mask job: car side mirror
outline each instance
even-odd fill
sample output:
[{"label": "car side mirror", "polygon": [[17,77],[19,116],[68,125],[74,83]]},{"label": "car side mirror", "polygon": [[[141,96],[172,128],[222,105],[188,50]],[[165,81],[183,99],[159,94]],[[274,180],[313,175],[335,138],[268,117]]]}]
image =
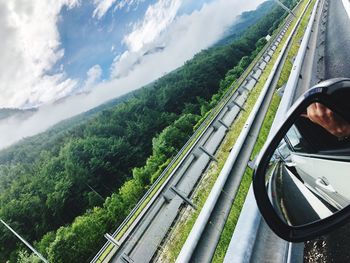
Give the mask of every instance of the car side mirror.
[{"label": "car side mirror", "polygon": [[288,116],[273,137],[265,144],[254,171],[253,186],[257,204],[263,217],[272,230],[283,239],[296,242],[308,240],[331,231],[350,220],[350,83],[350,79],[333,79],[321,83],[306,92],[294,105],[289,112]]}]

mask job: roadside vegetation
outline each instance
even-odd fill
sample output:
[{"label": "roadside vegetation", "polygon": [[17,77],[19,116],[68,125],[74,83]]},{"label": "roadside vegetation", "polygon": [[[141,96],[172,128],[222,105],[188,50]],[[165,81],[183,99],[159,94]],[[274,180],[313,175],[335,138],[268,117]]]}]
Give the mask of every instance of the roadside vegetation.
[{"label": "roadside vegetation", "polygon": [[[245,117],[243,113],[238,121],[239,122],[234,124],[217,154],[218,164],[213,163],[209,169],[203,181],[203,186],[197,192],[194,198],[197,202],[197,206],[202,207],[210,191],[205,189],[211,189],[226,159],[232,146],[238,137],[240,129],[250,114],[245,113]],[[227,222],[224,229],[214,256],[213,262],[222,262],[223,260],[239,216],[251,183],[252,175],[252,170],[248,167],[242,179],[240,187],[234,202]],[[162,256],[162,260],[169,262],[174,262],[194,223],[199,213],[199,212],[189,210],[185,212],[184,218],[176,227],[169,243],[164,249]],[[302,20],[298,30],[292,41],[292,46],[289,52],[278,83],[277,88],[281,87],[287,82],[293,63],[293,59],[296,55],[300,45],[300,41],[303,36],[306,27],[312,10],[313,4],[311,4]],[[280,96],[275,92],[256,144],[251,157],[252,161],[261,149],[266,140],[280,101]],[[261,77],[259,82],[251,96],[246,105],[251,108],[246,112],[250,112],[257,98],[252,98],[259,94],[268,75],[277,57],[282,45],[280,46]],[[300,15],[302,11],[305,7],[308,1],[305,0],[300,6],[298,13]],[[176,233],[177,229],[181,229],[181,238]],[[291,32],[292,25],[286,35]]]},{"label": "roadside vegetation", "polygon": [[[252,181],[253,172],[251,168],[248,167],[244,175],[238,192],[232,207],[231,211],[217,247],[214,257],[212,262],[217,263],[223,262],[227,250],[236,225],[247,194]],[[300,47],[300,44],[307,26],[314,5],[316,1],[312,1],[305,14],[305,15],[300,24],[296,34],[293,38],[290,50],[289,51],[276,88],[278,89],[287,83],[293,65],[293,61]],[[276,91],[274,95],[257,140],[255,147],[251,156],[251,160],[254,160],[262,148],[267,138],[278,108],[281,98],[277,91]],[[299,13],[304,9],[308,1],[304,0],[299,9]]]},{"label": "roadside vegetation", "polygon": [[[201,207],[203,206],[229,154],[231,149],[238,137],[262,89],[281,50],[286,39],[291,32],[296,19],[290,27],[282,41],[264,71],[257,84],[251,93],[245,105],[245,110],[231,128],[224,141],[217,152],[216,156],[218,163],[212,163],[206,173],[199,188],[194,195],[193,200],[198,208],[195,212],[192,208],[187,208],[179,222],[173,230],[167,243],[160,253],[160,260],[163,262],[175,262],[176,258],[180,251],[200,212]],[[212,262],[222,262],[229,244],[233,232],[250,186],[252,177],[252,170],[248,167],[246,172],[242,179],[241,184],[233,205],[227,222],[220,240]],[[287,57],[288,63],[283,67],[281,76],[278,83],[277,89],[287,82],[292,67],[293,59],[299,49],[300,41],[302,37],[312,10],[311,4],[303,19],[297,32],[292,41],[292,47],[289,52]],[[260,150],[265,142],[271,126],[280,101],[280,96],[275,92],[257,142],[253,151],[251,159],[253,160]],[[298,9],[297,14],[299,17],[306,6],[308,1],[304,0]]]},{"label": "roadside vegetation", "polygon": [[[104,242],[103,234],[114,230],[123,220],[153,182],[193,132],[193,128],[216,106],[227,89],[243,72],[266,43],[263,37],[274,30],[283,17],[283,11],[279,8],[274,8],[268,16],[264,16],[257,24],[251,27],[238,39],[227,45],[215,47],[201,52],[179,69],[163,77],[151,85],[133,93],[131,97],[112,108],[104,110],[89,119],[67,127],[57,126],[47,132],[25,140],[5,150],[0,153],[0,217],[13,227],[29,241],[35,243],[35,247],[51,262],[87,262]],[[35,259],[24,251],[24,247],[5,228],[0,228],[0,261],[28,262]],[[295,1],[288,0],[286,4],[291,4]]]}]

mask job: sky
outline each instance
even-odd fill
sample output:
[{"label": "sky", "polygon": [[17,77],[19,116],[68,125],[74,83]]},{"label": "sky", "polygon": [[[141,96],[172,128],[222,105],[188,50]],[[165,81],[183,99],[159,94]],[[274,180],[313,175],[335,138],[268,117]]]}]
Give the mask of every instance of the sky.
[{"label": "sky", "polygon": [[0,148],[23,137],[33,135],[62,120],[85,111],[113,98],[117,97],[149,83],[180,66],[195,54],[215,43],[234,22],[238,15],[244,11],[254,9],[265,0],[89,0],[0,0],[0,108],[26,108],[39,107],[38,112],[28,119],[20,123],[14,119],[0,122],[0,134],[10,134],[0,138]]}]

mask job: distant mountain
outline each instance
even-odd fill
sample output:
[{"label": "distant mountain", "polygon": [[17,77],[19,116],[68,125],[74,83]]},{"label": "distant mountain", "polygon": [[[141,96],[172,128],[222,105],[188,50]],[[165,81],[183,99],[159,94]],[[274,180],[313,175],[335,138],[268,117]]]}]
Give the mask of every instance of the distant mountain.
[{"label": "distant mountain", "polygon": [[217,42],[214,46],[222,46],[228,44],[242,36],[246,29],[254,24],[271,10],[276,4],[274,1],[270,0],[261,4],[256,10],[244,12],[239,16],[237,22],[227,29],[225,34],[222,39]]},{"label": "distant mountain", "polygon": [[126,95],[112,99],[96,107],[75,116],[62,121],[54,125],[46,131],[52,133],[59,133],[60,131],[64,131],[64,130],[73,128],[82,123],[94,117],[98,114],[103,111],[108,110],[118,105],[119,104],[124,102],[133,97],[139,92],[142,90],[141,88],[141,90],[137,90],[126,94]]},{"label": "distant mountain", "polygon": [[28,109],[9,108],[0,108],[0,120],[2,120],[6,119],[10,117],[15,117],[21,119],[25,119],[27,118],[37,111],[37,109],[36,108]]},{"label": "distant mountain", "polygon": [[160,47],[156,47],[147,51],[142,55],[145,56],[156,53],[163,51],[165,48],[164,46],[158,46]]},{"label": "distant mountain", "polygon": [[[225,34],[222,39],[217,42],[213,47],[224,46],[241,37],[248,28],[254,24],[271,10],[275,4],[273,0],[268,0],[260,5],[256,10],[244,12],[240,15],[236,23],[227,29]],[[118,104],[123,102],[137,94],[141,90],[135,91],[118,98],[113,99],[99,106],[77,116],[70,118],[59,123],[50,128],[51,131],[63,130],[72,126],[74,126],[94,116],[101,111],[112,108]],[[34,108],[30,109],[4,108],[0,108],[0,121],[10,117],[18,118],[21,120],[25,120],[35,113],[38,109]],[[163,51],[166,48],[162,46],[158,46],[149,50],[143,54],[143,58],[147,55]],[[65,101],[71,96],[68,96],[55,101],[55,104],[59,104]],[[143,87],[145,88],[152,86],[153,82]],[[171,73],[176,73],[178,69],[176,69]],[[135,64],[140,63],[137,60]]]},{"label": "distant mountain", "polygon": [[[227,29],[225,34],[222,39],[217,42],[213,47],[224,46],[241,37],[247,29],[254,24],[271,10],[275,4],[273,0],[268,0],[260,5],[256,10],[244,12],[240,15],[236,23]],[[132,92],[121,97],[113,99],[84,113],[60,122],[47,130],[51,132],[56,132],[70,128],[71,128],[89,119],[104,110],[110,109],[132,97],[142,90],[142,89]],[[4,108],[0,108],[0,121],[10,117],[18,118],[21,120],[25,120],[35,113],[38,109],[34,108],[30,109]],[[166,47],[159,46],[149,50],[143,54],[143,58],[147,55],[163,51]],[[59,104],[65,101],[71,96],[68,96],[55,101],[55,104]],[[154,83],[151,83],[143,87],[147,88]],[[179,69],[175,69],[172,73],[176,73]],[[137,60],[135,64],[140,63]]]},{"label": "distant mountain", "polygon": [[[227,71],[240,64],[244,56],[255,57],[257,41],[266,35],[283,14],[282,10],[274,9],[255,25],[248,28],[242,39],[228,45],[204,50],[188,61],[180,68],[137,91],[106,103],[85,113],[57,124],[43,133],[27,138],[0,151],[0,216],[15,225],[20,233],[25,233],[28,242],[38,241],[38,247],[45,248],[46,256],[53,262],[86,262],[100,245],[104,233],[110,232],[114,226],[120,224],[130,210],[149,187],[151,183],[164,168],[193,132],[193,126],[210,108],[202,106],[216,104],[223,91],[219,86]],[[0,263],[10,258],[14,260],[21,246],[13,236],[7,234],[6,230],[0,228]],[[16,111],[4,111],[4,116],[12,116]],[[80,235],[83,228],[90,235]],[[219,91],[219,97],[212,97]],[[107,198],[103,204],[101,198]]]}]

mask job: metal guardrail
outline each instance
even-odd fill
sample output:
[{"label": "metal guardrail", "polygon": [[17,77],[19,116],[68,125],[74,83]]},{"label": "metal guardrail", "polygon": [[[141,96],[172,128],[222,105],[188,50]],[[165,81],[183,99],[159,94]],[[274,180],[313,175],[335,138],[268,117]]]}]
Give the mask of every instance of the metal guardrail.
[{"label": "metal guardrail", "polygon": [[[166,168],[147,192],[134,208],[128,216],[118,228],[111,236],[115,238],[120,232],[129,222],[129,221],[134,215],[137,211],[144,203],[144,202],[150,195],[158,185],[160,181],[164,178],[169,170],[183,153],[186,149],[193,141],[200,132],[205,133],[205,125],[208,129],[210,127],[227,103],[231,98],[230,96],[233,96],[232,91],[239,83],[243,83],[245,76],[243,79],[241,78],[236,81],[231,85],[229,90],[226,93],[223,98],[224,102],[219,110],[213,110],[203,123],[200,126],[187,142],[173,159],[172,161]],[[274,38],[270,40],[263,50],[261,51],[257,57],[262,56],[267,50],[273,46],[274,42],[279,36],[275,36]],[[107,241],[100,251],[96,255],[91,262],[97,262],[100,256],[104,253],[105,249],[109,246],[110,242]],[[241,75],[246,76],[250,72],[256,70],[255,66],[259,63],[256,62],[253,69],[249,68]],[[200,135],[197,140],[197,142],[200,138]],[[191,148],[187,151],[190,152]],[[180,166],[181,162],[177,165]],[[172,176],[170,174],[169,178]]]},{"label": "metal guardrail", "polygon": [[[221,105],[220,111],[215,111],[213,110],[197,129],[194,134],[190,137],[186,143],[168,165],[162,173],[156,180],[128,215],[111,236],[114,238],[119,234],[124,227],[128,224],[130,220],[144,203],[146,199],[150,197],[151,193],[157,188],[159,184],[164,178],[172,167],[178,160],[179,158],[189,146],[192,142],[194,146],[197,141],[201,139],[200,133],[204,133],[206,125],[208,128],[215,121],[216,117],[221,111],[225,106],[227,102],[227,99],[237,84],[238,80],[232,84],[229,90],[222,99],[225,100],[225,103]],[[97,262],[99,257],[101,256],[110,243],[108,240],[101,249],[91,261],[93,263]],[[188,152],[193,148],[191,147]],[[177,165],[181,165],[181,162]],[[196,140],[194,139],[199,136]]]},{"label": "metal guardrail", "polygon": [[[236,159],[241,152],[246,150],[245,144],[251,128],[261,109],[269,90],[271,90],[272,84],[276,73],[283,63],[281,63],[290,45],[292,37],[295,33],[301,20],[301,17],[297,22],[286,42],[269,76],[257,101],[244,127],[244,128],[236,142],[214,186],[195,223],[177,259],[176,263],[186,263],[190,261],[199,242],[202,237],[204,229],[208,223],[211,214],[218,201],[225,183],[229,176],[232,176],[232,171],[236,163]],[[306,9],[306,8],[301,16],[302,18]],[[209,257],[204,260],[209,261]],[[228,205],[231,207],[232,203]]]},{"label": "metal guardrail", "polygon": [[[130,224],[130,220],[144,204],[145,200],[149,199],[152,192],[158,187],[157,193],[151,198],[149,204],[157,197],[167,182],[172,176],[185,158],[191,151],[192,149],[201,138],[201,137],[211,125],[215,122],[217,117],[230,100],[233,98],[235,89],[245,81],[250,72],[254,72],[259,62],[258,58],[263,56],[267,50],[268,50],[273,46],[274,42],[278,37],[278,35],[271,39],[259,54],[257,58],[253,67],[248,67],[239,79],[232,83],[229,89],[225,94],[222,99],[220,104],[215,108],[211,112],[186,143],[172,160],[166,168],[144,195],[119,227],[114,232],[111,236],[115,239],[118,235],[124,228],[128,224]],[[93,263],[101,261],[100,257],[105,251],[111,243],[109,240],[104,245],[91,261]],[[177,166],[172,172],[162,186],[159,187],[159,184],[173,167],[174,164],[178,161],[181,156],[183,157],[181,161],[177,164]],[[137,218],[141,219],[143,214],[146,213],[147,209],[149,205],[147,205],[144,210]],[[186,150],[187,150],[187,154],[184,156],[182,156]],[[121,238],[122,243],[126,238]],[[193,144],[190,148],[188,147]]]},{"label": "metal guardrail", "polygon": [[295,97],[295,93],[300,79],[302,66],[304,64],[304,60],[306,53],[308,49],[308,44],[311,36],[313,24],[315,21],[316,14],[319,3],[320,5],[320,0],[317,1],[314,7],[308,24],[302,41],[297,55],[293,64],[292,70],[285,88],[284,93],[280,105],[276,114],[276,121],[272,126],[270,135],[274,133],[279,123],[282,122],[288,110],[291,106]]},{"label": "metal guardrail", "polygon": [[[224,263],[237,262],[247,263],[251,261],[259,229],[263,223],[261,216],[257,207],[251,185],[240,216],[238,221],[225,257]],[[315,5],[304,36],[296,58],[282,98],[272,126],[269,135],[272,136],[283,121],[289,108],[292,104],[294,99],[297,86],[300,79],[301,67],[304,61],[305,55],[308,48],[308,44],[312,31],[312,27],[315,19],[317,8],[321,0],[317,0]],[[284,257],[284,262],[296,262],[296,259],[292,259],[293,244],[282,241],[280,241],[286,244],[279,245],[275,244],[275,249],[285,249],[283,259]],[[276,252],[274,255],[282,253]]]}]

